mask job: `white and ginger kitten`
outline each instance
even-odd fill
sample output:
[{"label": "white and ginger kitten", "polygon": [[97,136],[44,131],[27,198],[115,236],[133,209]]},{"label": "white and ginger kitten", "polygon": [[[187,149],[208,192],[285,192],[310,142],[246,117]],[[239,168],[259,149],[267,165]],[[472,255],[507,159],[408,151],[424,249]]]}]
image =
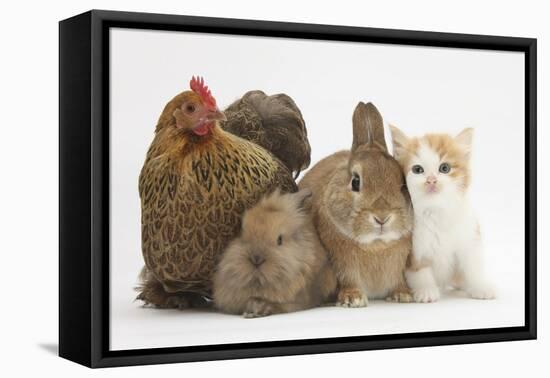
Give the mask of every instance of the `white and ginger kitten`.
[{"label": "white and ginger kitten", "polygon": [[473,298],[482,299],[490,299],[495,297],[493,288],[486,279],[484,272],[480,228],[473,210],[469,204],[467,192],[470,180],[470,172],[469,163],[473,133],[473,129],[465,129],[455,137],[444,134],[428,134],[422,137],[408,137],[394,126],[390,126],[394,148],[394,155],[403,169],[412,201],[414,214],[413,249],[405,276],[416,302],[433,302],[439,300],[441,291],[450,286],[464,291]]}]

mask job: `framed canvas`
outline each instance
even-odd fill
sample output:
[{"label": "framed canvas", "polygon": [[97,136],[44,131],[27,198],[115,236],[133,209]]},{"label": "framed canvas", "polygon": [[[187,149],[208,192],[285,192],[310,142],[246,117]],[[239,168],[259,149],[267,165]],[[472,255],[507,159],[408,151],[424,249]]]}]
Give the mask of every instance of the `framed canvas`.
[{"label": "framed canvas", "polygon": [[89,367],[100,367],[534,339],[536,332],[536,39],[105,11],[94,10],[60,22],[60,142],[59,355]]}]

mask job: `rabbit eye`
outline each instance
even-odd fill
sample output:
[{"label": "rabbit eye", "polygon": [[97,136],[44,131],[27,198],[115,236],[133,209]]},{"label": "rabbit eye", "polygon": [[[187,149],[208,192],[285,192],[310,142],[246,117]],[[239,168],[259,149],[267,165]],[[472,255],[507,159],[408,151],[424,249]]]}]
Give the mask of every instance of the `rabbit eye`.
[{"label": "rabbit eye", "polygon": [[277,245],[280,245],[278,246],[282,245],[283,241],[283,239],[282,235],[279,235],[277,239]]},{"label": "rabbit eye", "polygon": [[450,172],[451,168],[451,166],[447,163],[442,163],[439,167],[439,172],[443,173],[444,174],[448,174]]},{"label": "rabbit eye", "polygon": [[413,173],[418,174],[424,173],[424,170],[422,166],[420,165],[413,165],[411,169]]},{"label": "rabbit eye", "polygon": [[360,188],[360,178],[358,174],[354,173],[353,172],[351,184],[352,191],[357,192],[359,192]]}]

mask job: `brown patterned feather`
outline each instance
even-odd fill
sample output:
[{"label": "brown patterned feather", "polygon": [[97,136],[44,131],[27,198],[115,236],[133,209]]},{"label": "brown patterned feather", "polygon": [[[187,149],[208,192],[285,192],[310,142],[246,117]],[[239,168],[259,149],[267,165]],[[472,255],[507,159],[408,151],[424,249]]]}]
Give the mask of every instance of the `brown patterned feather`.
[{"label": "brown patterned feather", "polygon": [[307,137],[305,122],[299,109],[291,98],[285,94],[280,94],[268,96],[262,91],[257,90],[248,92],[241,98],[229,106],[224,112],[227,118],[221,125],[223,129],[243,138],[253,142],[263,147],[277,157],[290,171],[298,173],[309,166],[311,149]]}]

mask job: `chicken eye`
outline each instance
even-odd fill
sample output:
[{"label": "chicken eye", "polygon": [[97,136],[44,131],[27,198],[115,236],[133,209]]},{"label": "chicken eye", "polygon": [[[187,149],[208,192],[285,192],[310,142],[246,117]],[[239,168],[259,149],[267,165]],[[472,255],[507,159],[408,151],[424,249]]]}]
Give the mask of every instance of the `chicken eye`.
[{"label": "chicken eye", "polygon": [[282,235],[279,235],[277,239],[277,245],[281,246],[283,242],[283,238]]},{"label": "chicken eye", "polygon": [[451,166],[447,163],[442,163],[439,167],[439,172],[443,173],[444,174],[448,174],[450,172],[451,168]]},{"label": "chicken eye", "polygon": [[353,173],[352,176],[351,185],[352,191],[357,192],[359,192],[360,188],[360,178],[358,174],[357,173]]},{"label": "chicken eye", "polygon": [[424,170],[422,166],[420,165],[414,165],[413,167],[412,165],[411,171],[415,174],[419,174],[424,173]]},{"label": "chicken eye", "polygon": [[189,113],[193,113],[196,109],[195,105],[191,103],[190,103],[185,106],[185,109],[188,114]]}]

